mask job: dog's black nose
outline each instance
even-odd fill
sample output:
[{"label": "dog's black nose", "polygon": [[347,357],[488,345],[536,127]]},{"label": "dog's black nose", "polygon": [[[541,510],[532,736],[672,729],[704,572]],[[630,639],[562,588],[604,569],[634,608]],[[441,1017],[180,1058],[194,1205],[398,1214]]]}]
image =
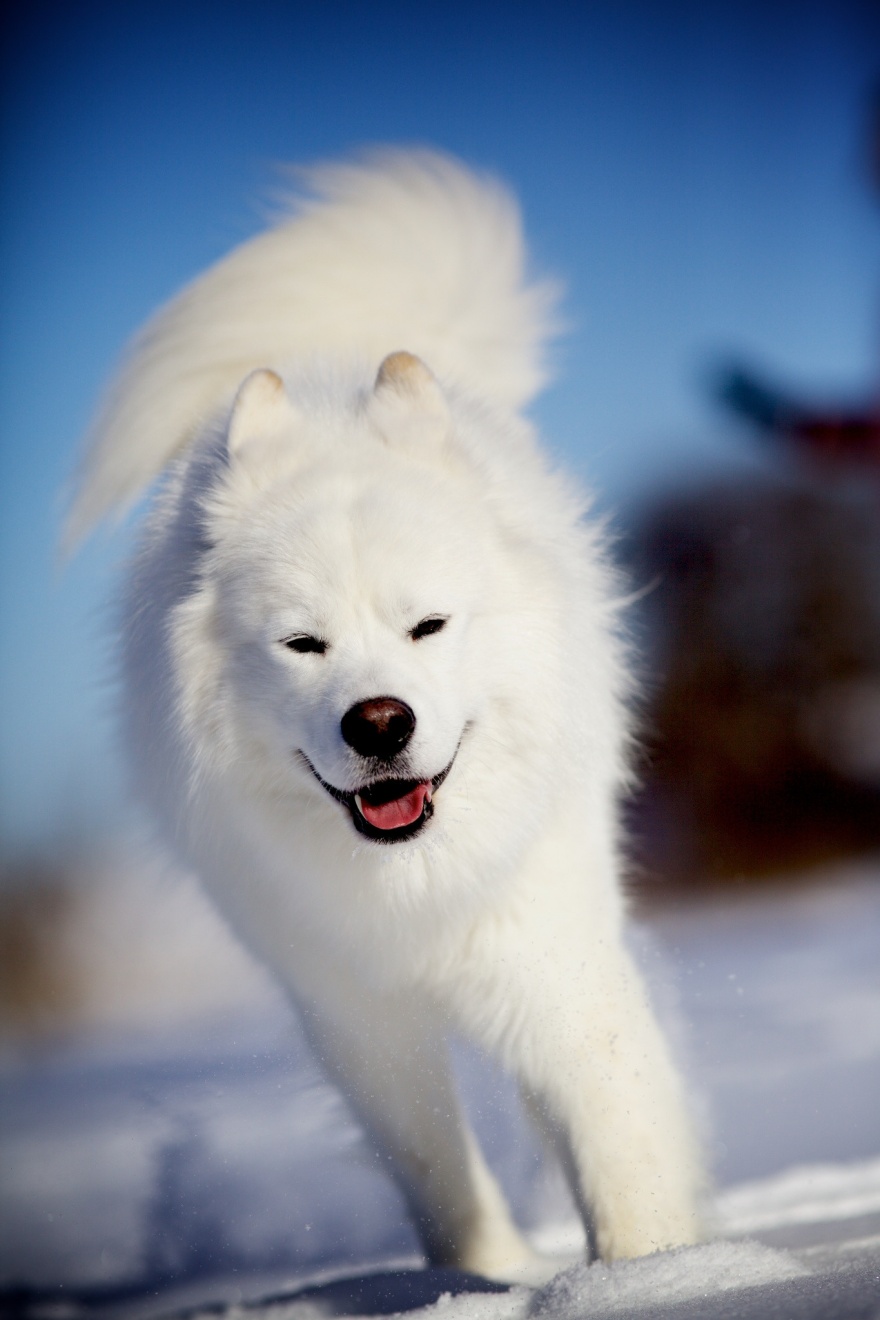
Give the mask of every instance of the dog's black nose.
[{"label": "dog's black nose", "polygon": [[406,746],[413,734],[416,723],[415,714],[407,704],[392,697],[380,697],[358,703],[350,708],[341,720],[341,732],[346,743],[362,756],[390,762]]}]

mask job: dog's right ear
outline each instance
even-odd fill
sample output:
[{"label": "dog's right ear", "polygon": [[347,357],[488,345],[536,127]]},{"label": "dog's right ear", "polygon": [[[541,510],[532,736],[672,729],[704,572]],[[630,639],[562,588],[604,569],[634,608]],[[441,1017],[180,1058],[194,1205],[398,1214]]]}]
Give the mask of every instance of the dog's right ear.
[{"label": "dog's right ear", "polygon": [[441,388],[435,376],[420,358],[406,351],[397,351],[388,355],[380,365],[368,407],[370,416],[386,442],[419,445],[441,443],[448,433],[450,425],[449,411]]},{"label": "dog's right ear", "polygon": [[227,430],[226,447],[230,458],[236,458],[249,441],[274,438],[290,430],[299,415],[287,396],[281,376],[269,369],[261,368],[250,373],[245,379],[239,389],[231,409]]}]

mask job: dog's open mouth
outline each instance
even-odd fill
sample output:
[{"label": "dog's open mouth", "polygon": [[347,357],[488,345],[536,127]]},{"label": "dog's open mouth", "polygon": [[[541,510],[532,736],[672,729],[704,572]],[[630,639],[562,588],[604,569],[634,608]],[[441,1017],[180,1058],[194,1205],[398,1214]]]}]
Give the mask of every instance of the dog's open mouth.
[{"label": "dog's open mouth", "polygon": [[391,843],[413,838],[434,814],[433,795],[448,776],[455,758],[438,774],[429,780],[384,779],[368,784],[356,791],[342,791],[324,780],[304,753],[299,753],[315,777],[330,795],[347,808],[355,828],[365,837],[384,843]]}]

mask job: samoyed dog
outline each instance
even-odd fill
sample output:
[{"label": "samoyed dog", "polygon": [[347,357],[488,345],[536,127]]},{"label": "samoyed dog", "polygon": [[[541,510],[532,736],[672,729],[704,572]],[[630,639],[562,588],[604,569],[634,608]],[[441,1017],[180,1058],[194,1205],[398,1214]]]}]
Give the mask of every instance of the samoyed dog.
[{"label": "samoyed dog", "polygon": [[289,988],[317,1054],[396,1173],[429,1260],[500,1278],[526,1277],[534,1261],[461,1113],[447,1059],[445,1032],[463,1031],[501,1059],[556,1139],[596,1252],[612,1260],[696,1241],[700,1170],[678,1079],[623,941],[616,798],[626,778],[627,690],[613,574],[579,492],[546,461],[521,410],[542,384],[541,350],[552,328],[553,289],[526,279],[518,209],[502,187],[432,152],[401,152],[317,170],[294,216],[240,247],[189,286],[143,329],[104,404],[71,515],[72,536],[132,502],[164,470],[127,583],[122,645],[126,735],[139,787],[177,856],[196,870],[237,933]]}]

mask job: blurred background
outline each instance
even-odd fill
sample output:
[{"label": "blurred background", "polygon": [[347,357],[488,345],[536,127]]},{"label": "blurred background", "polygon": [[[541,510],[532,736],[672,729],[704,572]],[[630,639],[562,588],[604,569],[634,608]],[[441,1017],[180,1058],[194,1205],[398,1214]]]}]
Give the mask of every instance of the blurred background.
[{"label": "blurred background", "polygon": [[[395,1195],[374,1172],[352,1121],[313,1069],[288,1008],[206,907],[195,885],[149,855],[113,735],[112,602],[131,527],[101,532],[67,565],[56,550],[64,487],[97,399],[128,337],[179,285],[263,226],[285,184],[282,167],[385,142],[437,145],[503,177],[521,198],[535,269],[563,278],[568,331],[554,350],[558,378],[533,410],[552,452],[595,491],[637,595],[631,612],[643,670],[641,787],[628,807],[641,954],[700,1096],[715,1170],[722,1186],[829,1159],[863,1171],[880,1146],[880,618],[880,11],[868,0],[759,3],[359,3],[48,3],[8,6],[3,20],[0,428],[0,1028],[6,1148],[0,1284],[36,1301],[49,1289],[106,1300],[155,1285],[406,1256],[415,1249]],[[507,1082],[465,1050],[461,1077],[521,1218],[538,1231],[571,1219],[558,1178],[520,1117]],[[862,1187],[861,1214],[880,1213],[880,1171]]]}]

